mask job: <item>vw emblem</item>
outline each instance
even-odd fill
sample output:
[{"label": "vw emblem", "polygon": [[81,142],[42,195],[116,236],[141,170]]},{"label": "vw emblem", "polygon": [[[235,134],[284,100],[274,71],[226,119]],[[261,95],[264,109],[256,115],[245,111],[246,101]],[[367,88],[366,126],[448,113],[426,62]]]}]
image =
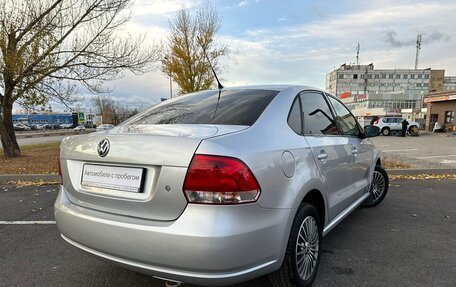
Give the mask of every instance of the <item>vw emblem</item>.
[{"label": "vw emblem", "polygon": [[97,150],[98,154],[100,157],[104,157],[108,154],[110,147],[110,143],[108,139],[103,139],[98,143]]}]

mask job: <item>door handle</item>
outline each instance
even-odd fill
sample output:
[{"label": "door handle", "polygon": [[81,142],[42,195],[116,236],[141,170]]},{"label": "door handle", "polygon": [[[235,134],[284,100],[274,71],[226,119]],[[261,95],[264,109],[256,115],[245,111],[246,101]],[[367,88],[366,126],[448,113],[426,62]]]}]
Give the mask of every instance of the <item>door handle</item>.
[{"label": "door handle", "polygon": [[318,160],[326,160],[328,156],[325,152],[321,152],[317,157]]}]

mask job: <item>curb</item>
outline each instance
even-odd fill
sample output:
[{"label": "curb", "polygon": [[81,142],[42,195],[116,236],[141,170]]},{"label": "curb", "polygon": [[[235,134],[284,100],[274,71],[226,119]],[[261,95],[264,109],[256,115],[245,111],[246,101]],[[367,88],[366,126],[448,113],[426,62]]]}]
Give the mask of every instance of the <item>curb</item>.
[{"label": "curb", "polygon": [[46,181],[59,181],[60,179],[59,175],[55,174],[9,174],[5,175],[0,175],[0,182],[5,181],[16,181],[20,180],[27,181],[41,181],[39,180]]},{"label": "curb", "polygon": [[67,131],[54,132],[40,133],[34,133],[20,134],[16,134],[16,138],[19,139],[28,138],[43,137],[62,136],[69,135],[67,136],[75,135],[86,134],[91,133],[96,131],[94,130],[86,130],[85,132]]},{"label": "curb", "polygon": [[433,175],[448,174],[456,174],[456,169],[452,168],[447,168],[445,169],[386,169],[387,173],[391,175],[408,175],[427,174]]}]

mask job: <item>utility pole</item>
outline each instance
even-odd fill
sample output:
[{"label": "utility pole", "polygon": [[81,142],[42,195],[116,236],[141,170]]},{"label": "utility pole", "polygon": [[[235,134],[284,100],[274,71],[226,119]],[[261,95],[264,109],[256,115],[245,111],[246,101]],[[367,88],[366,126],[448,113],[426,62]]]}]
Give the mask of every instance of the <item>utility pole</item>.
[{"label": "utility pole", "polygon": [[[170,90],[170,98],[174,97],[173,96],[172,83],[172,76],[170,72],[169,74],[168,77],[169,75]],[[169,60],[168,56],[165,56],[164,59],[165,61],[169,61]]]},{"label": "utility pole", "polygon": [[357,53],[356,56],[356,64],[358,67],[359,63],[359,55],[360,49],[360,45],[358,42],[356,50]]},{"label": "utility pole", "polygon": [[418,68],[419,56],[419,52],[421,48],[422,35],[420,34],[417,35],[416,48],[416,53],[415,66],[415,70],[419,69]]},{"label": "utility pole", "polygon": [[169,74],[170,86],[170,98],[172,98],[172,91],[173,93],[172,86],[172,78],[171,74]]}]

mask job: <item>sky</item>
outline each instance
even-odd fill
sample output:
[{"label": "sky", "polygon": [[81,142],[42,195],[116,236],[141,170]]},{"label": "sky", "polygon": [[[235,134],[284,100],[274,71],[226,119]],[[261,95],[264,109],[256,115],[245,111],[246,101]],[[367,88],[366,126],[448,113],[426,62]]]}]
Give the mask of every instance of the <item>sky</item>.
[{"label": "sky", "polygon": [[[132,18],[124,29],[131,34],[146,34],[146,46],[155,42],[166,43],[169,22],[183,6],[193,12],[209,3],[216,8],[221,19],[221,27],[216,40],[229,46],[229,53],[220,60],[219,76],[224,87],[242,85],[265,84],[302,84],[324,89],[325,83],[325,75],[342,64],[356,62],[356,45],[360,44],[360,64],[374,63],[375,68],[413,68],[415,62],[416,40],[417,34],[422,34],[422,45],[420,53],[419,68],[446,69],[446,75],[456,75],[456,1],[385,0],[369,1],[341,0],[321,1],[235,0],[191,1],[169,0],[136,0],[132,8]],[[161,72],[158,65],[155,71],[138,76],[126,73],[124,78],[104,83],[113,90],[109,95],[120,103],[141,108],[145,108],[170,95],[169,78]],[[93,95],[85,95],[87,101]]]}]

